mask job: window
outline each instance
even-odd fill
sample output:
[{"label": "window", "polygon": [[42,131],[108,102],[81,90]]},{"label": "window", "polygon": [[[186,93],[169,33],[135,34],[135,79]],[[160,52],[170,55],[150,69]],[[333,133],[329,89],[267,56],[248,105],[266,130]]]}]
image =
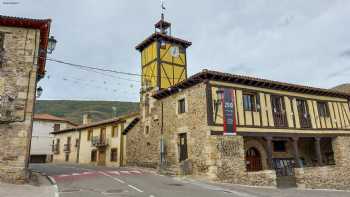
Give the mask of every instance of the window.
[{"label": "window", "polygon": [[111,136],[114,137],[118,137],[118,126],[114,126],[112,130],[112,132]]},{"label": "window", "polygon": [[76,147],[80,146],[79,145],[79,139],[76,139],[75,146]]},{"label": "window", "polygon": [[60,124],[54,124],[54,127],[53,128],[55,132],[60,130]]},{"label": "window", "polygon": [[273,144],[274,152],[286,152],[286,141],[274,141]]},{"label": "window", "polygon": [[114,162],[117,162],[117,157],[118,151],[117,153],[117,148],[112,148],[111,151],[110,156],[110,160]]},{"label": "window", "polygon": [[145,128],[145,134],[148,135],[149,133],[149,128],[148,124]]},{"label": "window", "polygon": [[90,129],[89,128],[87,136],[87,140],[90,141],[92,139],[93,135],[93,131],[94,130]]},{"label": "window", "polygon": [[97,150],[92,150],[91,153],[91,162],[96,162],[97,158]]},{"label": "window", "polygon": [[259,110],[260,109],[259,98],[257,95],[253,94],[249,94],[245,93],[247,94],[243,94],[243,102],[244,110],[247,111],[255,111],[255,112]]},{"label": "window", "polygon": [[68,162],[69,160],[69,154],[66,154],[65,157],[65,161]]},{"label": "window", "polygon": [[322,117],[330,117],[329,111],[327,105],[327,103],[325,102],[318,102],[317,104],[319,116]]},{"label": "window", "polygon": [[178,102],[178,113],[181,114],[186,112],[185,101],[184,97],[182,100],[181,98]]}]

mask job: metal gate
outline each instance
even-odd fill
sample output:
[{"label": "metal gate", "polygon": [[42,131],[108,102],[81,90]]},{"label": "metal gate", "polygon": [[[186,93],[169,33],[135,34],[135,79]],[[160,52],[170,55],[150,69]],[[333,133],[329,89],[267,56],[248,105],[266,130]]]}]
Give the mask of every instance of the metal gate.
[{"label": "metal gate", "polygon": [[294,159],[287,158],[279,159],[281,158],[276,158],[274,159],[273,160],[273,168],[274,168],[276,172],[276,176],[278,177],[289,176],[294,176],[295,174],[294,167],[295,169],[295,163]]}]

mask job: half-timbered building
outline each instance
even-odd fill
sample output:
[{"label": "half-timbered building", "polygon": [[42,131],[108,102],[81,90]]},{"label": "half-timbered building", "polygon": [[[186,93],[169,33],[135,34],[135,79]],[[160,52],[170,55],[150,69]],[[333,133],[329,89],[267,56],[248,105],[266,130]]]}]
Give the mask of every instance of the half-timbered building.
[{"label": "half-timbered building", "polygon": [[349,94],[330,90],[213,71],[205,70],[187,78],[186,49],[191,43],[171,35],[171,24],[162,18],[155,26],[157,31],[135,48],[141,52],[142,86],[140,105],[140,121],[124,130],[127,137],[127,155],[129,164],[153,167],[157,167],[168,173],[179,174],[201,174],[217,180],[241,184],[279,186],[295,186],[313,188],[350,188],[350,123]]}]

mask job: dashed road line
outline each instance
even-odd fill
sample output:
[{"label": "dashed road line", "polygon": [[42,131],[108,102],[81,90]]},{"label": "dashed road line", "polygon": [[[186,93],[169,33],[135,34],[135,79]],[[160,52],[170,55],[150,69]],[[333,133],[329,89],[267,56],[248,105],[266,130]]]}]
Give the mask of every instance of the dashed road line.
[{"label": "dashed road line", "polygon": [[144,192],[140,189],[132,185],[128,185],[129,187],[141,193],[142,193]]}]

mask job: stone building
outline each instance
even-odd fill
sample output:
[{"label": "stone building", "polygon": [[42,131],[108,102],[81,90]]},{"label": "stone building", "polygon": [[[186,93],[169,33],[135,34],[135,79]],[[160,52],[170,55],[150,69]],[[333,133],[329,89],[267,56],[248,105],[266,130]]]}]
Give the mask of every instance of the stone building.
[{"label": "stone building", "polygon": [[51,133],[52,132],[70,128],[77,125],[66,119],[48,114],[35,114],[33,120],[33,129],[31,142],[30,157],[30,163],[42,163],[51,162],[53,154],[52,151],[52,144],[54,137]]},{"label": "stone building", "polygon": [[0,181],[15,183],[24,183],[28,175],[27,169],[29,158],[30,143],[32,128],[33,109],[36,97],[36,85],[39,79],[43,77],[45,73],[45,60],[50,28],[50,20],[42,20],[0,16],[0,137]]},{"label": "stone building", "polygon": [[87,164],[103,166],[117,167],[125,165],[126,161],[126,153],[125,146],[126,136],[122,134],[124,129],[134,124],[139,120],[137,112],[110,119],[92,123],[88,115],[84,115],[83,124],[78,126],[53,132],[54,138],[52,149],[53,153],[53,163],[68,163]]},{"label": "stone building", "polygon": [[128,165],[135,165],[159,168],[167,173],[204,175],[214,180],[239,184],[273,186],[294,186],[312,188],[325,188],[350,189],[350,111],[349,104],[350,94],[335,91],[256,78],[213,71],[205,70],[187,78],[186,49],[191,43],[171,35],[171,24],[162,18],[155,26],[156,32],[136,47],[141,53],[142,75],[142,88],[140,102],[140,121],[124,130],[126,137]]}]

